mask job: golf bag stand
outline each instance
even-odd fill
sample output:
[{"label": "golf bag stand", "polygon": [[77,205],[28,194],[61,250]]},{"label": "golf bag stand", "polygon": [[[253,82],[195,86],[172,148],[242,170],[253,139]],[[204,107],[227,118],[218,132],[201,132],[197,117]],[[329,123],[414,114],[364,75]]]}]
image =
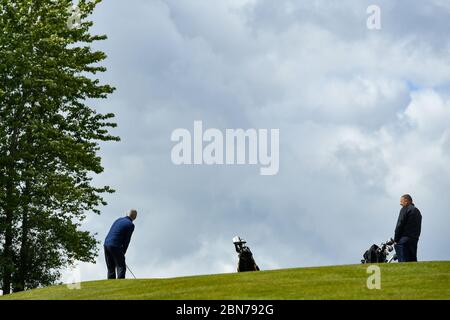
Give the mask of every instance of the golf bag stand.
[{"label": "golf bag stand", "polygon": [[391,239],[383,243],[379,246],[374,244],[363,254],[363,258],[360,263],[390,263],[397,260],[397,255],[394,253],[390,258],[389,255],[393,250],[393,246],[394,242],[391,237]]},{"label": "golf bag stand", "polygon": [[233,242],[235,246],[236,251],[238,254],[239,258],[237,270],[239,272],[255,271],[259,271],[260,270],[253,257],[253,255],[249,247],[245,245],[247,241],[237,236],[233,238]]}]

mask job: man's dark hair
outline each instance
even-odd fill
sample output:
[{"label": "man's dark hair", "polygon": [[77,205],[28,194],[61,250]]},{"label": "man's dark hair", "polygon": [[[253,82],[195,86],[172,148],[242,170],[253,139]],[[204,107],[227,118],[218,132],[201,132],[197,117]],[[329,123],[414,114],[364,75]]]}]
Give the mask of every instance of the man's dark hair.
[{"label": "man's dark hair", "polygon": [[401,197],[407,200],[408,202],[413,203],[412,197],[408,194],[405,194]]}]

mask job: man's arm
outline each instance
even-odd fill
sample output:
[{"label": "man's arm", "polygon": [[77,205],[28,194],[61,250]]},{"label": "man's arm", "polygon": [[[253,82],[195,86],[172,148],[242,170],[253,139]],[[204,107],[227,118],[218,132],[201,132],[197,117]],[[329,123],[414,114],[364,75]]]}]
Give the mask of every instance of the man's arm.
[{"label": "man's arm", "polygon": [[407,211],[402,209],[399,214],[399,215],[397,223],[395,230],[395,234],[394,239],[395,242],[399,242],[400,238],[402,234],[403,229],[406,222],[406,213]]},{"label": "man's arm", "polygon": [[132,234],[134,230],[134,224],[130,224],[132,225],[128,228],[127,232],[123,246],[123,251],[125,255],[128,248],[131,238]]}]

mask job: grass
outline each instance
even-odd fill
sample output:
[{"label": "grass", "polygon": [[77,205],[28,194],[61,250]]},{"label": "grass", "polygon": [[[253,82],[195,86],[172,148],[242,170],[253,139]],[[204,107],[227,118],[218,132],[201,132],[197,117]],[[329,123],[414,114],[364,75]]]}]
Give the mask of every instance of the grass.
[{"label": "grass", "polygon": [[18,293],[5,296],[0,299],[61,299],[65,300],[82,299],[184,299],[182,300],[211,299],[219,300],[226,299],[383,299],[443,299],[450,300],[450,261],[383,264],[378,264],[381,270],[381,289],[368,290],[366,283],[368,278],[367,265],[354,265],[276,270],[246,273],[223,274],[162,279],[110,280],[83,282],[80,289],[70,289],[64,285],[55,286]]}]

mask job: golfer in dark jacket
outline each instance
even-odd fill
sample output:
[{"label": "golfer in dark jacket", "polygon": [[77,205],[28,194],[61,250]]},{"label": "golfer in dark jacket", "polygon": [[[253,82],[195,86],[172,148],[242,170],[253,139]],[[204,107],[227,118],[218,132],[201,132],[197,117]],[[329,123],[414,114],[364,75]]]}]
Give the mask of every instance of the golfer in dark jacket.
[{"label": "golfer in dark jacket", "polygon": [[133,222],[137,216],[137,210],[130,210],[127,216],[117,219],[113,224],[105,240],[104,245],[105,256],[108,272],[108,279],[116,279],[116,268],[117,270],[117,278],[121,279],[125,278],[126,269],[125,256],[134,228]]},{"label": "golfer in dark jacket", "polygon": [[417,261],[417,246],[421,231],[422,216],[418,208],[416,208],[410,195],[406,194],[400,198],[400,205],[403,207],[400,211],[398,221],[396,226],[394,240],[395,244],[395,248],[399,262],[410,262]]}]

